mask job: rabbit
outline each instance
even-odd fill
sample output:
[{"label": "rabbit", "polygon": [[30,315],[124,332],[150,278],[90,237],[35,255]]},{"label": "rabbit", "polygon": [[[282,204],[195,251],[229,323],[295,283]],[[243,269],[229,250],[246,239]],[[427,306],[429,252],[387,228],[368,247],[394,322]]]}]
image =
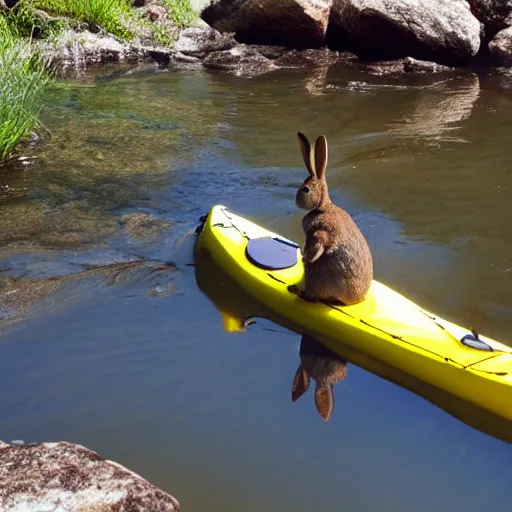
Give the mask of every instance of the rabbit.
[{"label": "rabbit", "polygon": [[328,157],[326,136],[320,135],[315,142],[314,153],[306,136],[298,131],[298,137],[303,158],[309,174],[296,193],[296,203],[299,208],[310,210],[303,218],[302,224],[305,235],[305,242],[302,254],[304,265],[304,285],[301,291],[297,285],[288,286],[288,290],[311,302],[320,301],[331,304],[350,305],[361,302],[365,299],[373,279],[373,259],[368,243],[349,214],[330,200],[325,175]]},{"label": "rabbit", "polygon": [[301,337],[300,356],[301,363],[298,368],[293,381],[291,391],[292,402],[297,400],[308,390],[311,377],[316,381],[316,387],[314,395],[315,405],[319,415],[326,422],[328,422],[334,409],[334,399],[333,386],[346,377],[348,371],[347,366],[347,362],[337,354],[330,350],[312,337],[305,334]]}]

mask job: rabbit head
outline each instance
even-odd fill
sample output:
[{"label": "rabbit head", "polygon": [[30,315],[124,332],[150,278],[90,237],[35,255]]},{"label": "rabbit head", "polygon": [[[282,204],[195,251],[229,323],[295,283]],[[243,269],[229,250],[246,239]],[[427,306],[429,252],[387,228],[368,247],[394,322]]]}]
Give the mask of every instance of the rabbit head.
[{"label": "rabbit head", "polygon": [[328,157],[328,153],[327,142],[325,136],[321,135],[315,141],[314,152],[306,136],[299,131],[297,134],[304,162],[309,174],[297,192],[296,197],[296,203],[299,208],[308,210],[312,210],[325,206],[330,202],[325,174]]}]

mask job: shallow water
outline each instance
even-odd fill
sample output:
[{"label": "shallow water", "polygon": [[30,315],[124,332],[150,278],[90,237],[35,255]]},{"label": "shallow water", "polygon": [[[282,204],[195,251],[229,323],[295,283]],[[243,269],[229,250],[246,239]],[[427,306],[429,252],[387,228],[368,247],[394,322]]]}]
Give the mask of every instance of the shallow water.
[{"label": "shallow water", "polygon": [[[508,126],[512,108],[507,77],[485,76],[374,78],[335,69],[312,72],[282,71],[250,79],[206,72],[160,72],[148,66],[59,83],[49,96],[43,120],[51,136],[33,152],[40,157],[34,164],[0,172],[0,324],[0,440],[65,440],[82,443],[130,467],[177,497],[184,510],[305,510],[509,511],[512,496],[511,425],[377,367],[375,373],[349,362],[348,377],[335,388],[336,407],[327,425],[317,416],[311,392],[292,404],[289,390],[297,367],[299,336],[270,321],[259,321],[242,333],[226,333],[218,308],[253,308],[213,267],[196,276],[192,250],[198,218],[218,202],[288,237],[301,240],[300,216],[294,203],[295,188],[305,176],[295,134],[299,129],[312,138],[323,132],[329,140],[330,162],[328,172],[332,199],[352,213],[373,249],[376,278],[440,315],[509,344],[512,313],[511,153]],[[150,214],[151,219],[130,216],[134,213]]]}]

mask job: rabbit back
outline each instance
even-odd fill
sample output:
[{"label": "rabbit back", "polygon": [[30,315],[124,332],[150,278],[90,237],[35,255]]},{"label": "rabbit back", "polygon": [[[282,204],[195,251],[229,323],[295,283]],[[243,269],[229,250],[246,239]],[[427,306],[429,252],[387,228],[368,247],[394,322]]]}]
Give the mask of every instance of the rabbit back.
[{"label": "rabbit back", "polygon": [[305,257],[305,290],[306,294],[319,300],[329,300],[336,299],[347,305],[361,302],[365,298],[373,279],[373,265],[372,256],[367,241],[349,214],[332,203],[332,207],[323,212],[316,210],[309,212],[303,219],[303,227],[306,237],[305,252],[314,245],[315,233],[321,232],[325,233],[326,243],[326,248],[322,255],[311,264]]}]

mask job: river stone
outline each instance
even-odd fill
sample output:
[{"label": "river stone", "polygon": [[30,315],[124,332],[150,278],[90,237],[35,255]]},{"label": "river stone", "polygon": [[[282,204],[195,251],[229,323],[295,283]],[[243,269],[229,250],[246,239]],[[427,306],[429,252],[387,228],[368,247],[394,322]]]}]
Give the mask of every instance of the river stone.
[{"label": "river stone", "polygon": [[207,68],[218,69],[228,71],[240,76],[254,76],[265,73],[276,68],[275,64],[269,59],[265,57],[254,48],[242,44],[228,50],[212,52],[203,60],[203,66]]},{"label": "river stone", "polygon": [[472,57],[478,52],[480,45],[480,24],[470,11],[468,3],[464,0],[334,0],[332,8],[328,37],[329,45],[334,48],[348,47],[360,55],[376,58],[397,58],[409,56],[419,59],[447,64],[459,63]]},{"label": "river stone", "polygon": [[218,31],[210,27],[205,28],[191,27],[181,31],[178,39],[173,46],[173,50],[182,54],[196,57],[203,58],[210,52],[228,50],[232,48],[237,44],[232,34],[222,34]]},{"label": "river stone", "polygon": [[508,28],[501,30],[493,39],[489,44],[489,48],[492,60],[496,65],[503,66],[512,66],[512,27],[508,27]]},{"label": "river stone", "polygon": [[202,18],[210,25],[222,32],[234,32],[237,41],[245,43],[279,45],[295,48],[309,48],[320,47],[324,45],[332,0],[214,0],[202,13]]},{"label": "river stone", "polygon": [[48,511],[85,512],[166,512],[179,511],[180,505],[176,499],[118,463],[104,459],[95,452],[83,446],[66,442],[46,443],[41,444],[11,445],[0,443],[0,510],[14,512],[39,512]]},{"label": "river stone", "polygon": [[493,38],[498,32],[511,25],[512,25],[512,0],[468,0],[472,13],[483,25],[483,38],[487,41]]}]

